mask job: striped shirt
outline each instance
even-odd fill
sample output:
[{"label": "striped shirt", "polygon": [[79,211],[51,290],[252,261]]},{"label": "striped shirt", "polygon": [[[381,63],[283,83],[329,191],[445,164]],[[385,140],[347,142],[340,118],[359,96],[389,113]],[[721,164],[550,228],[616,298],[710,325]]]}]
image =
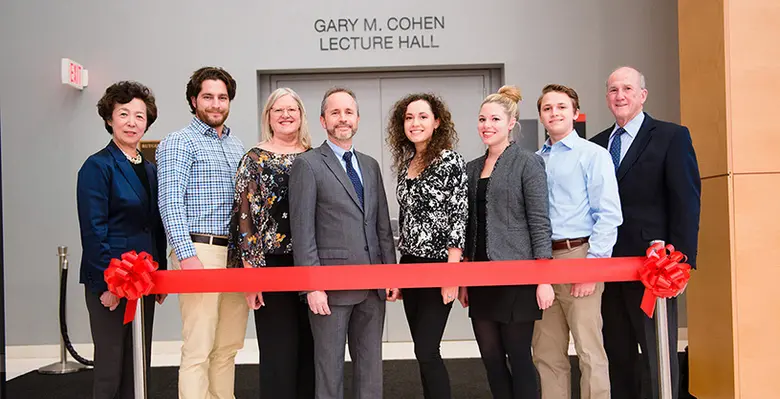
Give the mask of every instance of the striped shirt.
[{"label": "striped shirt", "polygon": [[195,117],[188,126],[181,130],[171,133],[161,141],[156,150],[159,186],[159,206],[168,241],[173,248],[178,259],[182,260],[197,255],[189,234],[194,233],[227,236],[233,202],[235,176],[238,165],[245,152],[242,142],[232,135],[229,127],[224,127],[221,139],[217,134],[216,130]]}]

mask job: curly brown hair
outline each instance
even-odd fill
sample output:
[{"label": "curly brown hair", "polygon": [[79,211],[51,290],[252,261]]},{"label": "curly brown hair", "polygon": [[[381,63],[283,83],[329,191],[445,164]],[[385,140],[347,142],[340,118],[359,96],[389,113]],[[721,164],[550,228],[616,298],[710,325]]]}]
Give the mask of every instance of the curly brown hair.
[{"label": "curly brown hair", "polygon": [[439,126],[435,129],[422,157],[422,169],[426,168],[440,155],[443,150],[452,150],[458,142],[458,136],[449,109],[441,98],[431,93],[413,93],[397,101],[392,108],[387,129],[387,143],[390,149],[393,160],[392,169],[397,174],[407,162],[413,158],[416,152],[414,144],[406,138],[404,124],[407,107],[413,102],[421,100],[428,103],[435,119],[439,120]]}]

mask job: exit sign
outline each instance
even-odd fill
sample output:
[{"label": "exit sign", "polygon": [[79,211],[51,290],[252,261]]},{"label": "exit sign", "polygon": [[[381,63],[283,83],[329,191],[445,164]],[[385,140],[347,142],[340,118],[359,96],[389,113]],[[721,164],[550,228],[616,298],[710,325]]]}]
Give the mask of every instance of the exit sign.
[{"label": "exit sign", "polygon": [[65,58],[61,59],[61,79],[63,84],[66,84],[81,90],[88,85],[88,71],[80,64],[72,60]]}]

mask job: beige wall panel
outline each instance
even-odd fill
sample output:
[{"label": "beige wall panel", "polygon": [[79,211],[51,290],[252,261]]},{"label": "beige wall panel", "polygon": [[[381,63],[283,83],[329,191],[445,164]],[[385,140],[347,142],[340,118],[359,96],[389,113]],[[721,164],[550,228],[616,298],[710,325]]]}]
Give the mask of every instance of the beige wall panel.
[{"label": "beige wall panel", "polygon": [[731,121],[733,164],[732,170],[736,173],[759,172],[780,172],[780,159],[775,151],[780,145],[780,137],[776,115],[778,107],[778,94],[780,90],[780,27],[780,0],[733,0],[728,2],[728,30],[730,71]]},{"label": "beige wall panel", "polygon": [[757,175],[737,175],[734,179],[734,237],[736,265],[735,270],[735,305],[738,327],[734,337],[737,341],[738,379],[742,398],[762,398],[777,397],[780,390],[780,379],[777,374],[780,367],[780,298],[777,291],[780,280],[780,246],[777,241],[780,236],[780,215],[777,211],[777,199],[780,195],[780,174],[761,174]]},{"label": "beige wall panel", "polygon": [[702,208],[699,241],[698,269],[693,272],[687,291],[688,299],[688,344],[690,357],[691,393],[700,398],[733,398],[735,389],[734,354],[732,337],[733,333],[733,320],[731,286],[731,252],[729,246],[729,177],[723,176],[702,181]]},{"label": "beige wall panel", "polygon": [[690,129],[699,162],[702,177],[725,175],[729,171],[727,152],[727,137],[726,78],[723,23],[724,17],[724,7],[723,0],[681,0],[678,5],[679,13],[680,94],[681,98],[681,123]]}]

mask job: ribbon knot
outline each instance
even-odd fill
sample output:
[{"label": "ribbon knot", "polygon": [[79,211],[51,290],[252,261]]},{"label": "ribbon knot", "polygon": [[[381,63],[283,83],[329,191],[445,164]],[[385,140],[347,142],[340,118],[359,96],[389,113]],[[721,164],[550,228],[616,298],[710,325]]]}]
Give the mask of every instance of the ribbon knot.
[{"label": "ribbon knot", "polygon": [[151,255],[145,252],[138,254],[134,251],[130,251],[121,255],[121,260],[115,258],[111,260],[109,266],[104,273],[104,279],[108,285],[108,291],[120,298],[125,298],[129,301],[126,306],[124,317],[124,324],[131,322],[135,316],[138,299],[149,294],[154,286],[150,273],[158,270],[158,263],[152,259]]},{"label": "ribbon knot", "polygon": [[664,245],[660,243],[655,243],[646,250],[647,257],[639,271],[640,280],[645,287],[641,304],[641,308],[649,317],[653,317],[657,298],[668,298],[678,295],[690,280],[690,265],[683,263],[688,259],[682,252],[676,251],[672,245]]}]

